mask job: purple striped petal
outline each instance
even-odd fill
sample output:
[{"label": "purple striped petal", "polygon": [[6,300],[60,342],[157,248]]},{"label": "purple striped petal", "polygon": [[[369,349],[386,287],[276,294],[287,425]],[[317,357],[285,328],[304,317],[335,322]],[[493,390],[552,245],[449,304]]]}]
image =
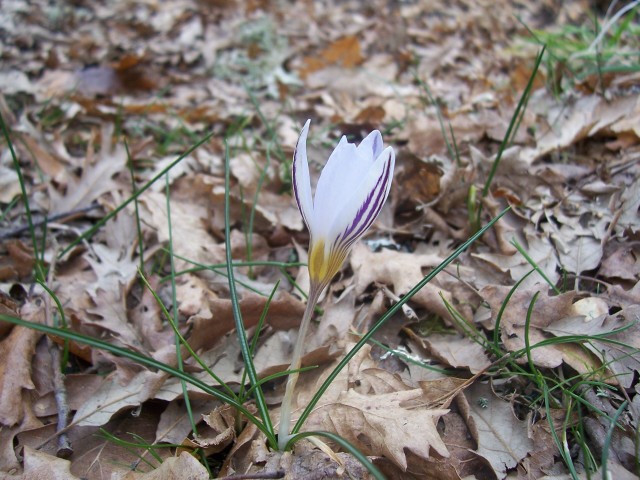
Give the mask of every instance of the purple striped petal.
[{"label": "purple striped petal", "polygon": [[388,147],[377,158],[359,187],[345,203],[340,213],[336,215],[330,236],[333,240],[334,245],[348,248],[368,230],[379,214],[389,193],[395,164],[395,155],[392,148]]}]

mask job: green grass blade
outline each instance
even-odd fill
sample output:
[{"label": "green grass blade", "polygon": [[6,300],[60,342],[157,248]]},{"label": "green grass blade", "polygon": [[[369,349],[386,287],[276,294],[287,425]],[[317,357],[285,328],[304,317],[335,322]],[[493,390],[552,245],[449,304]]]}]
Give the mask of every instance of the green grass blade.
[{"label": "green grass blade", "polygon": [[[173,255],[173,233],[171,215],[171,206],[170,197],[169,178],[168,173],[165,177],[165,188],[168,234],[168,243],[171,285],[171,294],[173,315],[168,318],[174,328],[174,332],[178,330],[178,317],[177,292],[175,272],[175,259]],[[180,380],[187,415],[190,421],[193,434],[197,437],[197,427],[194,418],[187,386],[185,380]],[[174,334],[177,366],[180,371],[184,371],[184,366],[181,348],[181,342],[182,336]]]},{"label": "green grass blade", "polygon": [[[236,289],[231,248],[230,219],[230,160],[228,143],[225,141],[225,243],[229,292],[232,303],[232,308],[234,319],[236,326],[236,331],[242,354],[245,367],[252,387],[258,384],[258,380],[250,350],[243,321]],[[269,443],[272,448],[277,449],[277,443],[267,405],[261,387],[255,389],[254,395],[257,407],[265,427],[265,433]]]},{"label": "green grass blade", "polygon": [[538,372],[534,364],[531,352],[530,334],[531,322],[534,306],[540,293],[538,290],[533,296],[530,302],[528,307],[525,321],[524,332],[525,351],[527,359],[531,372]]},{"label": "green grass blade", "polygon": [[515,283],[506,296],[497,315],[496,316],[496,320],[494,328],[493,337],[494,351],[499,353],[500,349],[500,331],[501,321],[504,314],[506,308],[511,298],[519,287],[529,275],[536,271],[535,269],[532,269],[523,276]]},{"label": "green grass blade", "polygon": [[[280,283],[279,279],[274,286],[266,302],[256,326],[252,341],[249,350],[251,357],[253,358],[257,347],[257,343],[269,309],[272,300],[276,293]],[[244,392],[247,370],[245,369],[242,376],[240,384],[240,391],[238,395],[241,398],[245,398],[253,392],[254,388],[253,385],[246,393],[246,397]],[[262,384],[262,382],[258,382],[256,386]]]},{"label": "green grass blade", "polygon": [[[139,203],[137,195],[134,200],[134,210],[138,239],[137,243],[140,262],[140,270],[144,272],[144,250],[142,228],[139,210]],[[136,195],[136,185],[133,161],[130,152],[128,143],[125,138],[124,144],[127,156],[127,165],[129,172],[131,181],[132,193]]]},{"label": "green grass blade", "polygon": [[[482,197],[486,197],[489,194],[490,188],[504,152],[517,132],[516,124],[520,124],[518,120],[523,113],[531,92],[535,78],[547,46],[543,46],[535,61],[534,68],[523,93],[520,98],[518,104],[509,124],[507,131],[504,136],[482,191]],[[480,225],[480,218],[482,211],[482,203],[478,208],[478,214],[476,220],[476,225]]]}]

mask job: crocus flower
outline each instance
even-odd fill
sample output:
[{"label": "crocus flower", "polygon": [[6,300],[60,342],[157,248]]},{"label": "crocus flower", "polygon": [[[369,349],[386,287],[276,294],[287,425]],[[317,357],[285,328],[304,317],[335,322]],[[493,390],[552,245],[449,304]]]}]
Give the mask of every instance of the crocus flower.
[{"label": "crocus flower", "polygon": [[309,271],[311,282],[322,290],[339,270],[354,243],[365,234],[379,214],[389,193],[395,164],[395,154],[392,147],[383,148],[382,136],[378,130],[373,131],[356,147],[343,136],[331,155],[321,173],[314,197],[312,196],[306,144],[311,120],[307,120],[302,130],[294,153],[293,172],[293,187],[297,204],[311,236],[309,251]]},{"label": "crocus flower", "polygon": [[341,267],[353,244],[366,233],[379,214],[389,193],[395,164],[395,154],[392,147],[383,148],[382,136],[379,131],[373,131],[357,146],[351,143],[343,136],[331,155],[322,171],[316,187],[315,196],[312,195],[306,148],[306,142],[310,124],[309,119],[303,127],[295,149],[293,165],[293,184],[295,197],[300,211],[310,233],[309,260],[310,288],[307,305],[301,323],[293,353],[285,394],[281,405],[278,441],[280,450],[285,449],[290,439],[289,428],[291,421],[293,392],[298,378],[305,336],[316,303],[321,293]]}]

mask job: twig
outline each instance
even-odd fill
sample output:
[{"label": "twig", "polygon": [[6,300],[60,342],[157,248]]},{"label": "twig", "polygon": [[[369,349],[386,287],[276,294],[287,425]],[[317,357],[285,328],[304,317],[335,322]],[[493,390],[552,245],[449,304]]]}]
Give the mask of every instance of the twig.
[{"label": "twig", "polygon": [[285,477],[285,470],[276,470],[278,471],[263,473],[235,474],[230,476],[222,477],[218,480],[234,480],[271,479],[279,479]]},{"label": "twig", "polygon": [[[58,422],[56,430],[60,433],[57,440],[57,448],[56,457],[67,459],[73,454],[73,449],[68,436],[65,430],[67,426],[70,409],[68,403],[66,387],[64,383],[65,378],[61,369],[60,352],[58,346],[47,336],[48,349],[51,357],[52,364],[54,391],[54,395],[58,412]],[[53,326],[52,318],[52,308],[50,295],[45,296],[45,318],[48,325]],[[56,255],[53,255],[48,275],[47,282],[51,286],[55,269]]]},{"label": "twig", "polygon": [[[38,227],[47,223],[53,222],[80,214],[86,213],[90,211],[101,207],[98,203],[94,203],[86,207],[56,214],[49,216],[44,216],[40,219],[33,221],[33,227]],[[11,230],[7,230],[1,233],[0,234],[0,240],[16,237],[32,228],[29,224],[25,224]]]}]

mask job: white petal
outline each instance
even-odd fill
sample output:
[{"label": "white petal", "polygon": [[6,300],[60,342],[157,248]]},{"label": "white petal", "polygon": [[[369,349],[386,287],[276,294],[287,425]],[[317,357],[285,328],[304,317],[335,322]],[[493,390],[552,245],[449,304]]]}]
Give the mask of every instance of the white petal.
[{"label": "white petal", "polygon": [[358,149],[363,155],[368,156],[370,155],[372,159],[376,159],[382,153],[383,149],[383,142],[381,133],[377,130],[373,130],[358,146]]},{"label": "white petal", "polygon": [[309,170],[306,147],[307,137],[311,120],[307,120],[301,132],[295,149],[292,170],[293,188],[295,198],[302,216],[310,232],[313,232],[313,205]]},{"label": "white petal", "polygon": [[354,144],[347,142],[346,137],[342,137],[338,145],[334,150],[321,173],[314,197],[315,225],[316,231],[313,233],[327,238],[336,214],[344,208],[345,203],[364,180],[375,159],[370,152],[366,156],[367,150],[360,151]]},{"label": "white petal", "polygon": [[344,205],[342,209],[334,213],[334,221],[327,236],[330,241],[334,239],[338,245],[350,246],[365,233],[378,216],[390,191],[395,163],[395,154],[392,147],[387,147],[378,157],[368,171],[360,173],[365,178],[350,196],[344,199]]}]

